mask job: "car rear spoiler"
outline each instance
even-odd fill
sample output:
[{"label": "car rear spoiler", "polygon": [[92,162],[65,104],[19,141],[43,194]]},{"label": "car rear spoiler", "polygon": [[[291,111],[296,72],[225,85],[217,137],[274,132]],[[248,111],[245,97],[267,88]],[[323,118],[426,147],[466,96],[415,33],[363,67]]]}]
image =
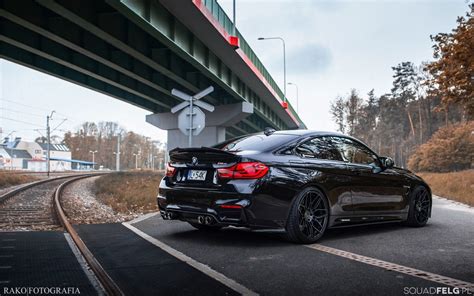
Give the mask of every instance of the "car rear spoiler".
[{"label": "car rear spoiler", "polygon": [[240,158],[238,156],[230,152],[224,151],[220,149],[207,147],[178,148],[180,147],[172,149],[169,153],[172,162],[191,163],[193,157],[196,157],[198,162],[203,163],[217,163],[221,162],[228,163],[234,162]]}]

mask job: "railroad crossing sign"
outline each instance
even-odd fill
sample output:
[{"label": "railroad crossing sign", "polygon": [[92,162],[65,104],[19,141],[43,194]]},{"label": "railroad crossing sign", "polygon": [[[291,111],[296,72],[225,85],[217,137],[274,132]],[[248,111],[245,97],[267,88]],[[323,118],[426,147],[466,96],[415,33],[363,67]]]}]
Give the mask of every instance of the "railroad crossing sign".
[{"label": "railroad crossing sign", "polygon": [[199,100],[212,92],[215,89],[211,86],[192,96],[176,89],[172,89],[171,94],[183,100],[183,102],[175,106],[171,109],[171,113],[175,113],[182,110],[178,116],[178,127],[182,133],[189,136],[188,142],[188,146],[192,147],[192,137],[198,135],[205,128],[205,113],[200,108],[204,109],[210,112],[213,112],[215,108],[211,105]]}]

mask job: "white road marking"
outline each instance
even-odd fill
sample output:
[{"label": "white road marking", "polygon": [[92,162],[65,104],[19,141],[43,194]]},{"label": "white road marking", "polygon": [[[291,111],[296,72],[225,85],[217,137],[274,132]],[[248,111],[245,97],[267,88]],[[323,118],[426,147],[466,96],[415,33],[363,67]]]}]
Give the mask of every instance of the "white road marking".
[{"label": "white road marking", "polygon": [[357,254],[318,244],[311,244],[306,247],[345,258],[359,262],[378,267],[391,271],[393,271],[409,275],[431,281],[440,284],[456,287],[474,292],[474,283],[472,283],[456,279],[440,275],[393,263]]},{"label": "white road marking", "polygon": [[126,223],[133,224],[137,223],[150,218],[155,216],[159,214],[159,212],[154,212],[146,214],[145,214],[138,217]]},{"label": "white road marking", "polygon": [[0,266],[0,269],[10,269],[13,267],[11,266]]},{"label": "white road marking", "polygon": [[3,246],[1,247],[0,248],[3,249],[15,249],[15,246]]},{"label": "white road marking", "polygon": [[123,225],[132,231],[139,236],[173,256],[182,261],[193,267],[203,273],[218,281],[237,292],[243,295],[250,295],[254,296],[259,295],[254,292],[233,280],[229,278],[208,266],[195,260],[181,252],[172,248],[164,243],[133,226],[130,223],[124,222]]},{"label": "white road marking", "polygon": [[2,239],[3,242],[16,241],[16,239]]},{"label": "white road marking", "polygon": [[105,295],[105,290],[96,276],[92,271],[84,258],[75,244],[69,233],[64,233],[67,242],[84,272],[99,296]]},{"label": "white road marking", "polygon": [[8,280],[0,280],[0,284],[8,284],[11,282]]}]

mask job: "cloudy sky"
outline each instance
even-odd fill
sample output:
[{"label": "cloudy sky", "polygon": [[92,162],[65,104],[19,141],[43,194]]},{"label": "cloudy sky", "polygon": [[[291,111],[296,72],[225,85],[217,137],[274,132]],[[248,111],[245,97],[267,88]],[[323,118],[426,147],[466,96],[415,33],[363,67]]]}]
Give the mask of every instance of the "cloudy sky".
[{"label": "cloudy sky", "polygon": [[[456,17],[467,11],[469,1],[461,0],[335,1],[307,1],[273,0],[263,1],[237,0],[237,26],[277,82],[283,85],[283,71],[281,45],[278,41],[257,41],[257,37],[268,37],[279,36],[285,38],[287,50],[287,81],[295,83],[299,86],[299,113],[309,129],[330,130],[336,129],[329,114],[329,104],[337,95],[345,95],[354,87],[362,96],[372,89],[379,95],[390,91],[392,80],[391,66],[403,61],[411,61],[417,64],[432,59],[430,35],[451,30],[456,24]],[[166,133],[146,123],[145,118],[147,112],[112,98],[18,65],[2,60],[0,64],[0,125],[4,136],[14,130],[18,136],[31,140],[44,133],[45,117],[52,110],[57,110],[52,127],[67,119],[57,130],[58,134],[67,129],[73,129],[84,121],[116,121],[126,128],[160,140],[166,140]],[[295,107],[295,90],[293,86],[287,86],[287,95]],[[230,16],[232,12],[232,0],[219,1]]]}]

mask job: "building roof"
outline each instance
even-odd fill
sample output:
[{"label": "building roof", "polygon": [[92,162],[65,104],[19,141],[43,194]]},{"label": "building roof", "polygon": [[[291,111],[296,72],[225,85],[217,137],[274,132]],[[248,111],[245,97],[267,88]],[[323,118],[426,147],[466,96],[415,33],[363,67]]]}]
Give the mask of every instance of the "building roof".
[{"label": "building roof", "polygon": [[11,158],[18,158],[31,159],[32,157],[28,152],[27,150],[17,149],[5,149],[5,150]]},{"label": "building roof", "polygon": [[[60,144],[50,144],[50,150],[53,151],[61,151],[68,152],[70,151],[68,147],[66,145]],[[47,150],[48,146],[47,143],[38,143],[43,150]]]},{"label": "building roof", "polygon": [[2,145],[7,148],[9,149],[14,148],[16,148],[21,141],[21,137],[17,137],[13,139],[8,138],[4,138]]},{"label": "building roof", "polygon": [[75,163],[86,165],[92,165],[97,164],[94,162],[85,161],[79,160],[69,159],[59,158],[55,158],[51,157],[50,160],[55,161],[61,161]]}]

